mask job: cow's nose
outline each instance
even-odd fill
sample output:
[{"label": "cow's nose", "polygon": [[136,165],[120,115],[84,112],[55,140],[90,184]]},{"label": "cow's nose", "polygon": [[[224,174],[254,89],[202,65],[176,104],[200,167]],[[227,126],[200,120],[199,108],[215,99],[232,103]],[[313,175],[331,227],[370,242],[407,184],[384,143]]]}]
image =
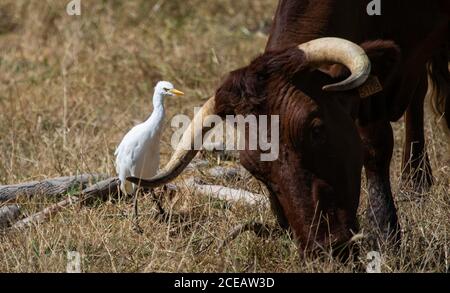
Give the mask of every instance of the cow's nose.
[{"label": "cow's nose", "polygon": [[333,257],[343,263],[351,262],[357,259],[357,257],[359,254],[359,246],[352,241],[346,240],[348,241],[341,242],[337,242],[332,245],[332,253]]},{"label": "cow's nose", "polygon": [[336,259],[344,263],[350,261],[354,260],[359,254],[359,245],[354,241],[352,241],[352,236],[351,229],[342,229],[344,230],[339,229],[336,233],[332,234],[329,240],[331,244],[331,248],[332,256]]}]

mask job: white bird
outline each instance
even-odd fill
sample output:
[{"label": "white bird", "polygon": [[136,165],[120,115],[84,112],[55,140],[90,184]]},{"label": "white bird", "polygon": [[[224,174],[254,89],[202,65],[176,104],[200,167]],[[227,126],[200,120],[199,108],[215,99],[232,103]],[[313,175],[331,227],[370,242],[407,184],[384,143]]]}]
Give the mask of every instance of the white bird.
[{"label": "white bird", "polygon": [[116,160],[116,171],[120,180],[120,189],[126,194],[133,194],[136,190],[136,186],[125,179],[130,176],[149,179],[156,175],[159,167],[160,155],[160,140],[165,116],[164,99],[167,96],[181,96],[185,94],[178,90],[169,82],[161,81],[155,87],[153,98],[153,111],[149,118],[144,122],[135,126],[125,135],[115,152]]}]

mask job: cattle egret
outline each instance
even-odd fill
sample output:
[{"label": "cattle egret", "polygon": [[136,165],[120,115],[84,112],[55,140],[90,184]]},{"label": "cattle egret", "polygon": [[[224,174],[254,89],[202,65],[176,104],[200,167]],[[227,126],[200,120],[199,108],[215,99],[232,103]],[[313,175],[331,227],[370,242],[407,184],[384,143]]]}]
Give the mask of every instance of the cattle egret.
[{"label": "cattle egret", "polygon": [[144,122],[133,127],[124,137],[115,152],[116,160],[116,169],[120,182],[120,188],[123,193],[128,194],[133,194],[136,190],[136,185],[126,181],[126,177],[132,176],[149,179],[156,175],[159,167],[160,155],[160,140],[165,116],[164,99],[167,96],[181,96],[185,94],[178,90],[169,82],[161,81],[155,87],[153,98],[153,111],[149,118]]}]

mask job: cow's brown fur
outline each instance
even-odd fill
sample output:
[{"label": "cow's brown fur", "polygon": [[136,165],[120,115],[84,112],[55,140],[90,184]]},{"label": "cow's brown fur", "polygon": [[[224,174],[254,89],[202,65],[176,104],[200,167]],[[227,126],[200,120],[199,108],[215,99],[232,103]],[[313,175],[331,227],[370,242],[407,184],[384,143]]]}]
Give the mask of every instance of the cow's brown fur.
[{"label": "cow's brown fur", "polygon": [[[441,9],[443,1],[427,2],[416,0],[383,2],[383,16],[371,17],[366,14],[366,2],[358,0],[280,0],[265,53],[257,58],[248,66],[230,73],[216,94],[216,110],[220,115],[235,114],[277,114],[281,116],[280,158],[274,162],[260,162],[259,151],[242,151],[241,156],[243,165],[266,184],[271,193],[271,205],[283,227],[291,226],[302,248],[310,248],[314,243],[338,245],[348,240],[357,229],[356,212],[359,202],[361,169],[364,164],[368,184],[370,209],[367,214],[374,227],[378,227],[385,238],[398,233],[399,227],[389,179],[389,167],[392,154],[393,139],[390,121],[398,120],[407,110],[407,139],[405,149],[405,167],[413,168],[416,175],[428,177],[426,184],[431,184],[431,172],[424,149],[423,126],[423,101],[427,86],[427,62],[432,60],[435,85],[444,93],[448,88],[448,76],[440,70],[448,43],[448,11]],[[350,72],[341,65],[326,66],[318,69],[309,67],[302,52],[296,50],[295,46],[310,40],[326,36],[341,37],[361,44],[372,61],[372,75],[379,77],[383,91],[361,101],[356,90],[340,93],[328,93],[321,90],[322,86],[346,77]],[[418,146],[409,154],[410,145]]]},{"label": "cow's brown fur", "polygon": [[[351,238],[351,233],[357,231],[356,211],[359,203],[360,175],[363,162],[361,142],[354,123],[358,112],[359,99],[357,90],[345,93],[323,93],[322,86],[333,81],[332,77],[339,79],[349,74],[346,69],[336,66],[332,73],[328,72],[331,77],[309,66],[302,51],[294,47],[281,50],[267,52],[257,58],[244,68],[231,72],[216,93],[216,112],[220,115],[280,115],[280,158],[274,162],[260,162],[260,151],[251,151],[245,150],[241,152],[241,162],[254,175],[266,184],[271,191],[273,207],[282,225],[291,227],[303,248],[310,248],[314,243],[339,245]],[[399,57],[399,49],[391,42],[376,41],[362,44],[372,61],[374,72],[381,76],[381,83],[388,83]]]},{"label": "cow's brown fur", "polygon": [[[369,200],[368,219],[383,239],[398,238],[400,230],[389,178],[394,139],[390,122],[397,120],[406,113],[405,172],[411,171],[413,182],[425,187],[432,183],[431,169],[424,148],[423,121],[423,102],[427,87],[427,73],[440,93],[449,92],[448,72],[442,69],[447,63],[449,10],[444,1],[401,0],[383,1],[383,16],[371,17],[366,14],[366,1],[354,0],[280,0],[265,53],[255,59],[247,66],[230,73],[216,92],[215,99],[210,99],[204,109],[205,113],[210,113],[212,104],[219,115],[278,115],[280,119],[279,158],[272,162],[261,161],[261,150],[241,150],[241,164],[269,188],[272,208],[281,226],[292,229],[302,251],[318,246],[327,247],[344,245],[358,229],[356,213],[359,203],[362,166],[365,170]],[[383,89],[361,99],[358,89],[336,92],[323,91],[323,86],[334,83],[349,76],[349,70],[338,64],[321,63],[308,64],[307,54],[298,49],[297,45],[324,37],[340,37],[358,44],[364,49],[372,64],[370,73]],[[129,179],[147,186],[156,186],[174,178],[195,155],[195,151],[184,153],[179,151],[166,171],[151,180]],[[427,64],[431,64],[431,71],[427,71]],[[182,160],[179,154],[185,154]],[[270,138],[271,130],[267,129]]]}]

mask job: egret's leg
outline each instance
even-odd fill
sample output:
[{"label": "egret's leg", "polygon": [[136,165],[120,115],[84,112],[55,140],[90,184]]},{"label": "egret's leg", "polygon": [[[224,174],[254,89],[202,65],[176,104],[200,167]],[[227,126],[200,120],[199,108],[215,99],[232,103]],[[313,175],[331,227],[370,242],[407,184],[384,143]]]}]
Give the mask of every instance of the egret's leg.
[{"label": "egret's leg", "polygon": [[138,203],[138,197],[140,190],[138,189],[134,191],[133,208],[133,223],[134,229],[137,233],[141,234],[143,233],[143,229],[140,227],[139,222]]},{"label": "egret's leg", "polygon": [[151,189],[149,190],[152,201],[155,203],[158,210],[158,214],[163,218],[167,217],[167,213],[166,212],[162,206],[161,199],[157,197],[155,191],[154,193],[154,189]]}]

